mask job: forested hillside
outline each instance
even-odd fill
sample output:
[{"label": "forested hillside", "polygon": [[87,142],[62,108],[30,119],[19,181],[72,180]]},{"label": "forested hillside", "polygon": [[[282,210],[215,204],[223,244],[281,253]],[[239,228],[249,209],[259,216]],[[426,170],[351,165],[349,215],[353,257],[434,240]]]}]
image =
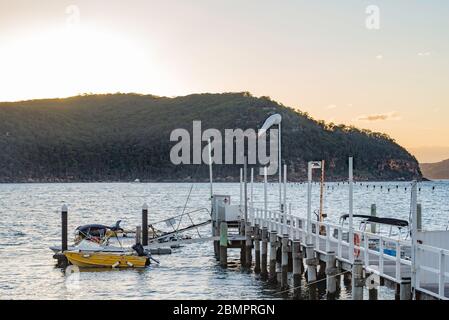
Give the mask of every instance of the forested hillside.
[{"label": "forested hillside", "polygon": [[[415,158],[386,135],[315,121],[306,114],[281,105],[266,97],[256,98],[247,93],[227,93],[223,94],[199,94],[173,98],[132,94],[86,95],[63,99],[38,100],[10,103],[0,103],[0,182],[71,181],[131,181],[137,178],[143,181],[202,181],[208,178],[208,169],[206,165],[172,165],[169,158],[170,149],[175,143],[170,141],[170,132],[176,128],[192,129],[192,120],[201,120],[203,129],[214,128],[222,130],[226,128],[260,128],[267,116],[277,112],[283,115],[283,156],[289,166],[289,178],[296,181],[306,178],[306,161],[325,159],[328,179],[345,179],[347,172],[347,157],[353,155],[355,159],[355,177],[360,180],[409,180],[422,177],[419,166]],[[214,174],[218,180],[228,181],[238,179],[238,167],[230,165],[221,165],[214,168]]]}]

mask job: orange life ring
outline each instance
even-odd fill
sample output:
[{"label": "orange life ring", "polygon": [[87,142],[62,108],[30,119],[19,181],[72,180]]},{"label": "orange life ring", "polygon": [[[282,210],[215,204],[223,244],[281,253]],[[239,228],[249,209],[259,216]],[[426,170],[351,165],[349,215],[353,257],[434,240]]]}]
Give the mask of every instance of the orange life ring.
[{"label": "orange life ring", "polygon": [[360,255],[360,248],[355,248],[357,247],[355,246],[360,247],[360,243],[361,243],[359,234],[355,233],[354,234],[354,255],[357,259]]}]

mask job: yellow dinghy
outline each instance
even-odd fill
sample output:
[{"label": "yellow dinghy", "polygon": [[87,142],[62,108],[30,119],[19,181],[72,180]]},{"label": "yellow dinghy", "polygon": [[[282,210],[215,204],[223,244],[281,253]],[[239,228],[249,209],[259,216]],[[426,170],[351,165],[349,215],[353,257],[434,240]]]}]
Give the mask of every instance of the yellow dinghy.
[{"label": "yellow dinghy", "polygon": [[64,254],[71,264],[81,267],[126,268],[145,268],[150,262],[149,257],[145,256],[139,256],[135,254],[131,253],[98,252],[66,251],[65,250]]}]

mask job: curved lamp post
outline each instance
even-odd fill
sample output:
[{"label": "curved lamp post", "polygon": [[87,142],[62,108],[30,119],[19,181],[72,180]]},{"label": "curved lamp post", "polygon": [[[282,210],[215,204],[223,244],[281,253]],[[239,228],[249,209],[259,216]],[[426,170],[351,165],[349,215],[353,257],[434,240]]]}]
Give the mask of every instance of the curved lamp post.
[{"label": "curved lamp post", "polygon": [[274,114],[266,119],[262,127],[259,131],[258,136],[259,138],[266,134],[267,130],[271,127],[275,125],[278,125],[279,130],[278,139],[278,161],[279,181],[279,198],[280,210],[283,211],[282,204],[282,173],[281,166],[282,168],[281,149],[281,128],[282,116],[279,114]]}]

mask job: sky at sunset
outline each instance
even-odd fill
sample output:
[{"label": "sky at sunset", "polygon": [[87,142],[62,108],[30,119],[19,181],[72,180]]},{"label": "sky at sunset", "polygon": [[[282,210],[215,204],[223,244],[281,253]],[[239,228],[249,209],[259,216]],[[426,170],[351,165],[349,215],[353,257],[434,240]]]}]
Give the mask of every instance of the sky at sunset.
[{"label": "sky at sunset", "polygon": [[284,104],[307,112],[315,118],[387,133],[417,156],[420,161],[433,162],[449,158],[449,0],[398,0],[394,1],[330,0],[292,0],[288,1],[234,0],[170,0],[160,1],[138,0],[119,1],[89,0],[0,1],[0,101],[14,101],[28,99],[71,96],[83,93],[133,92],[169,96],[208,92],[248,91],[257,96],[268,96]]}]

